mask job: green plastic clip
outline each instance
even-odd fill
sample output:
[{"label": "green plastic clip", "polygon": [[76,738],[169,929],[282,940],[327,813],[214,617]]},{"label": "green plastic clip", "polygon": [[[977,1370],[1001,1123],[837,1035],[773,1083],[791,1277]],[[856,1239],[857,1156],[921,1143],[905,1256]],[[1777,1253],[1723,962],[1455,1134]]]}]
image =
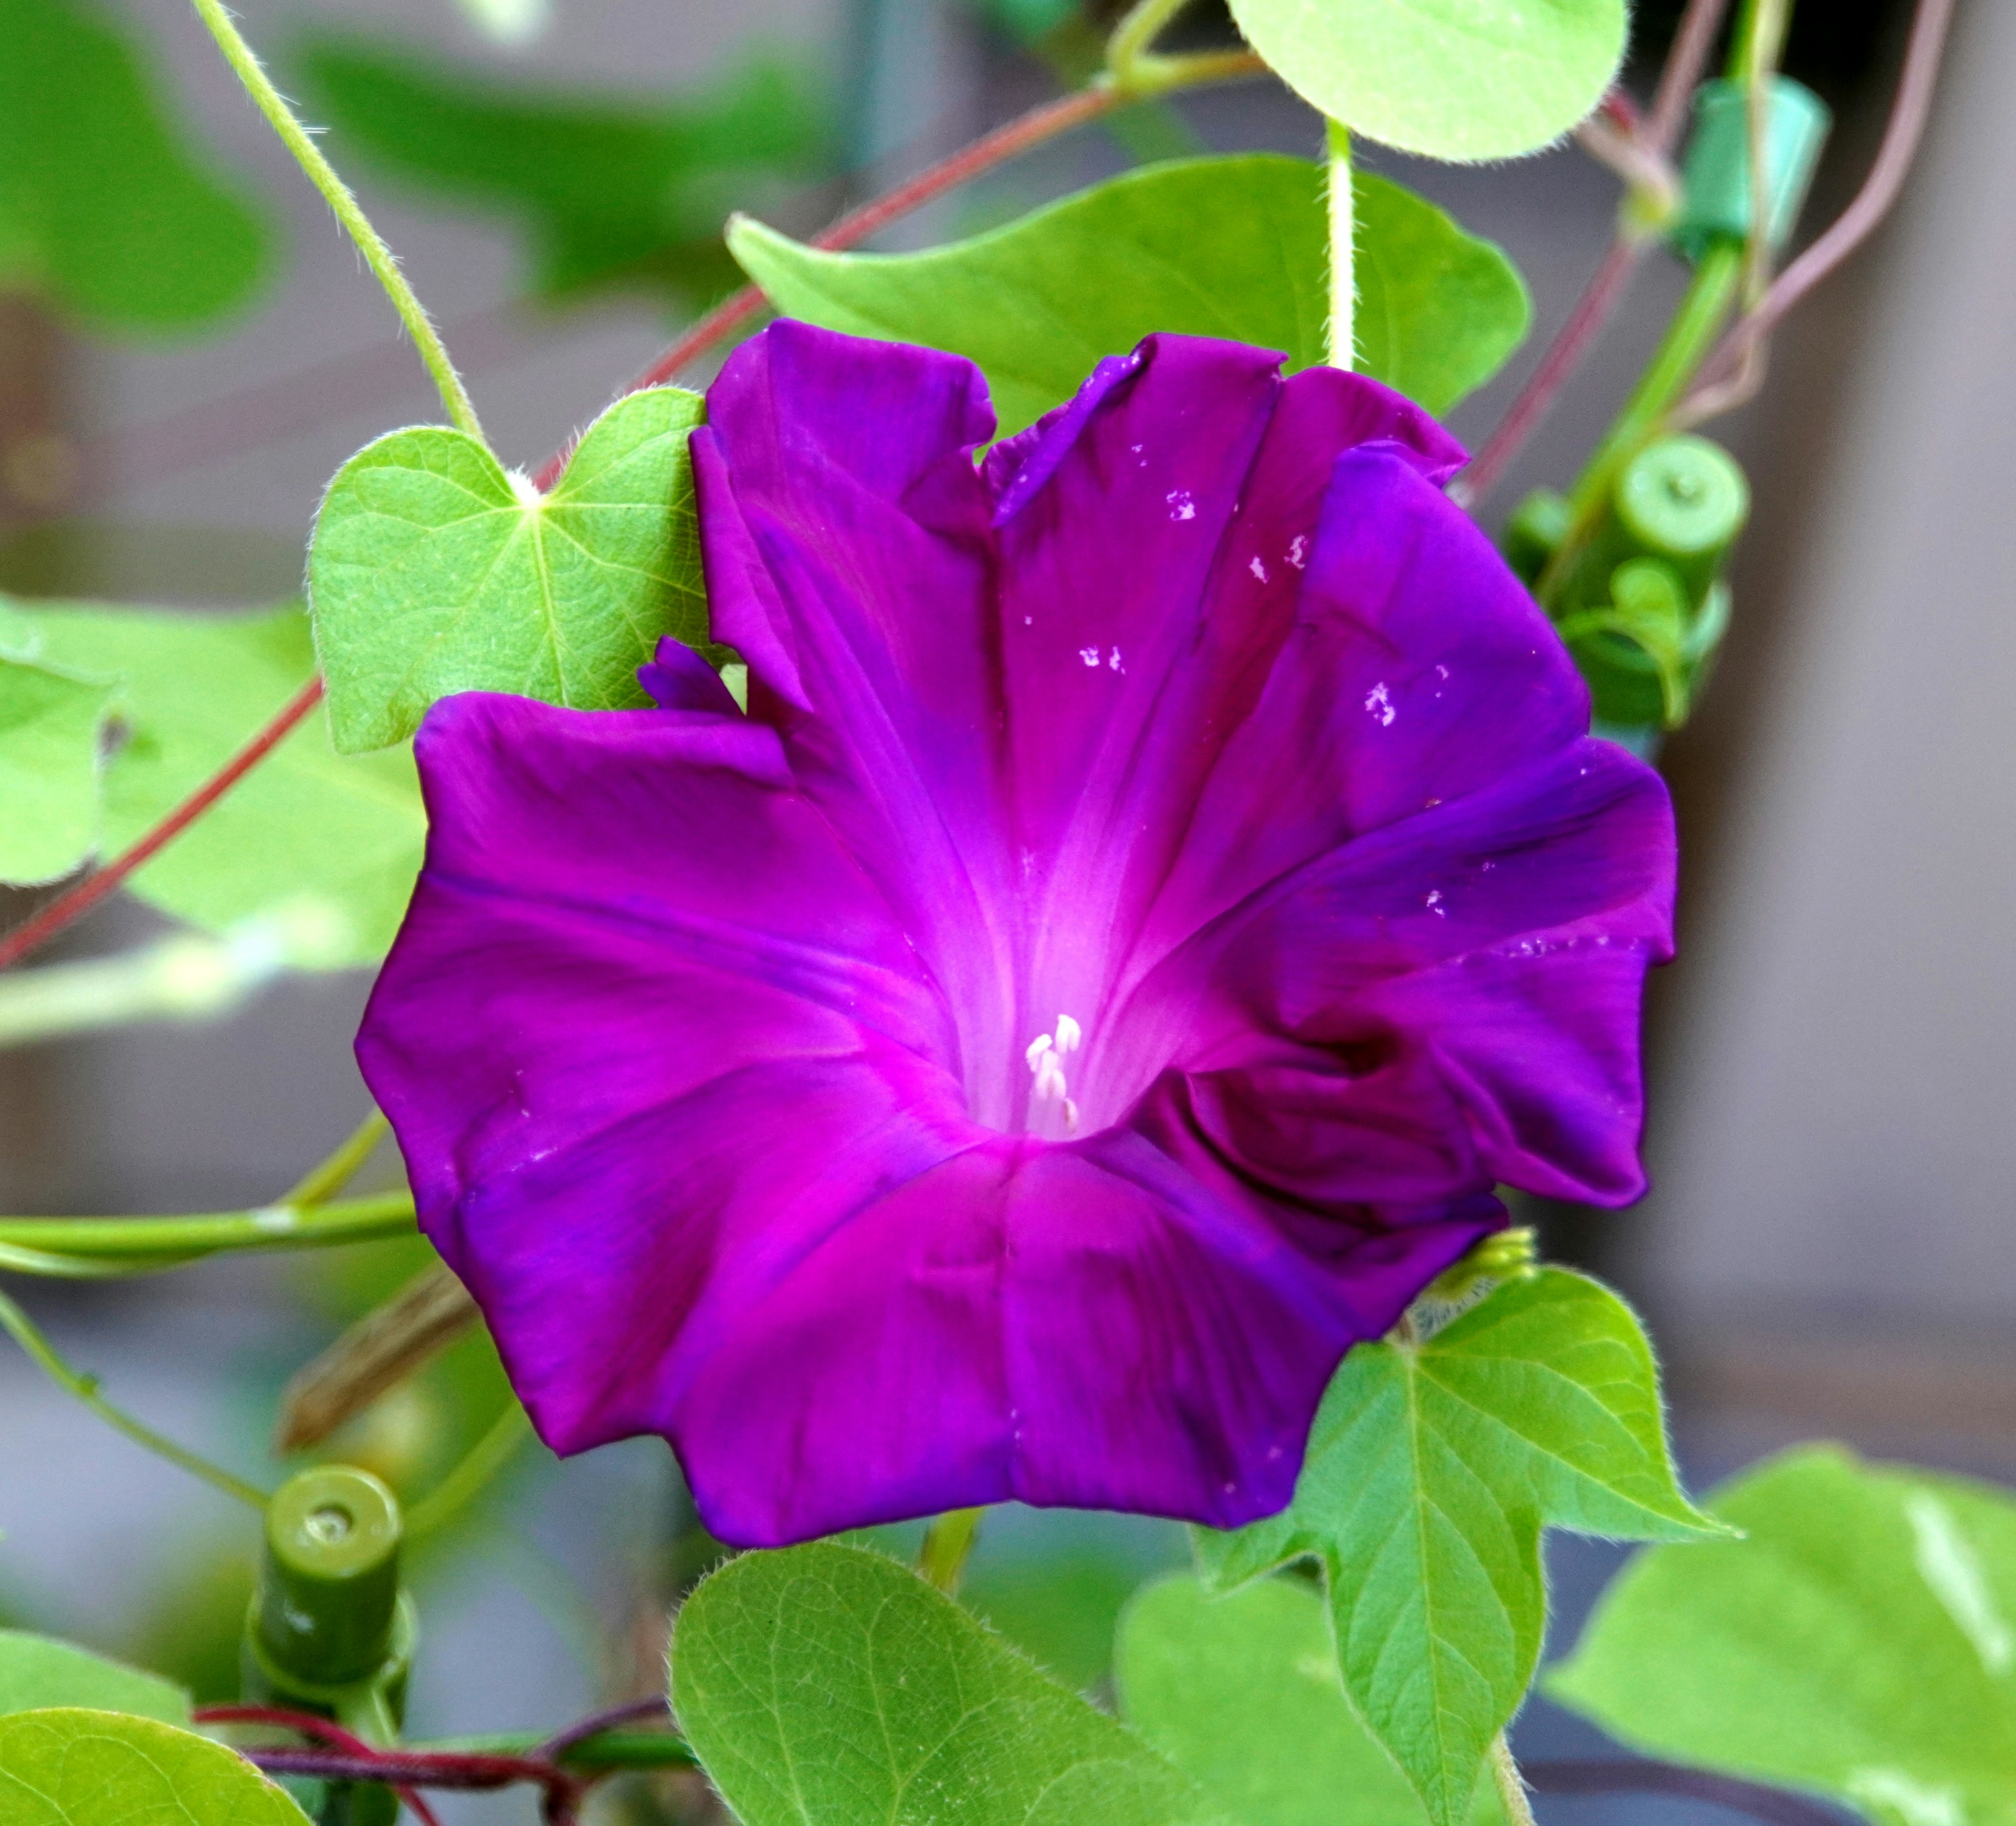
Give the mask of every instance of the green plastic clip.
[{"label": "green plastic clip", "polygon": [[[403,1720],[405,1689],[418,1633],[416,1610],[398,1579],[401,1522],[397,1498],[380,1480],[356,1467],[328,1464],[299,1473],[283,1486],[268,1505],[261,1580],[247,1618],[242,1646],[241,1687],[247,1701],[282,1705],[326,1716],[375,1745],[395,1742]],[[305,1797],[322,1826],[391,1826],[399,1804],[388,1789],[374,1785],[318,1784],[320,1792]]]},{"label": "green plastic clip", "polygon": [[[1560,590],[1555,624],[1589,686],[1599,731],[1645,752],[1661,733],[1683,722],[1708,672],[1730,617],[1730,593],[1719,576],[1728,550],[1747,520],[1750,492],[1740,466],[1719,445],[1687,434],[1655,440],[1628,464],[1615,484],[1601,527]],[[1507,524],[1503,542],[1509,564],[1531,587],[1568,533],[1571,510],[1562,496],[1544,490],[1527,498]]]},{"label": "green plastic clip", "polygon": [[[1718,240],[1744,240],[1750,234],[1754,202],[1750,166],[1749,91],[1748,84],[1718,79],[1702,85],[1695,97],[1696,126],[1684,160],[1682,203],[1668,233],[1675,248],[1695,262]],[[1831,126],[1831,112],[1817,95],[1791,78],[1774,75],[1767,85],[1765,131],[1768,239],[1773,250],[1784,247],[1794,229]]]}]

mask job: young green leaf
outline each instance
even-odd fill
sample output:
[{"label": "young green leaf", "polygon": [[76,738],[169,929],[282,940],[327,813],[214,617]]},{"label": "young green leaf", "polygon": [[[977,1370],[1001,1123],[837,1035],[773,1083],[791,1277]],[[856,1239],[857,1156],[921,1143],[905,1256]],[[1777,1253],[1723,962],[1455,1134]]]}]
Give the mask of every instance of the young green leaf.
[{"label": "young green leaf", "polygon": [[1556,140],[1592,110],[1615,76],[1624,52],[1628,23],[1625,0],[1232,0],[1232,13],[1249,43],[1290,86],[1319,110],[1373,140],[1434,158],[1469,162],[1521,155]]},{"label": "young green leaf", "polygon": [[1747,1531],[1744,1539],[1683,1551],[1656,1549],[1635,1560],[1604,1597],[1571,1659],[1546,1677],[1548,1695],[1654,1756],[1825,1792],[1894,1826],[2016,1819],[2016,1500],[1991,1486],[1904,1468],[1867,1465],[1837,1446],[1798,1449],[1744,1475],[1711,1498],[1715,1511]]},{"label": "young green leaf", "polygon": [[196,325],[244,303],[269,267],[271,236],[264,217],[196,154],[168,107],[157,76],[117,15],[85,0],[0,0],[0,290],[23,284],[94,327],[155,332]]},{"label": "young green leaf", "polygon": [[1636,1316],[1607,1288],[1571,1272],[1551,1268],[1501,1288],[1424,1342],[1363,1345],[1348,1353],[1319,1408],[1294,1501],[1283,1513],[1228,1535],[1197,1531],[1206,1576],[1224,1589],[1304,1555],[1319,1558],[1327,1573],[1339,1666],[1356,1711],[1405,1772],[1437,1826],[1455,1826],[1468,1808],[1486,1748],[1521,1701],[1536,1663],[1546,1619],[1540,1532],[1548,1524],[1615,1538],[1687,1540],[1723,1532],[1679,1490],[1668,1452],[1654,1360]]},{"label": "young green leaf", "polygon": [[910,1570],[873,1551],[822,1543],[736,1558],[705,1579],[679,1612],[672,1656],[674,1709],[709,1777],[746,1826],[919,1826],[956,1818],[963,1826],[1172,1826],[1211,1817],[1190,1784],[1125,1728],[1056,1683]]},{"label": "young green leaf", "polygon": [[64,1708],[23,1712],[0,1718],[0,1816],[11,1826],[307,1826],[306,1817],[290,1799],[246,1760],[220,1744],[156,1720],[103,1710]]},{"label": "young green leaf", "polygon": [[[382,956],[401,917],[420,859],[426,826],[409,751],[347,758],[332,752],[325,718],[318,711],[201,818],[129,880],[130,891],[162,910],[207,931],[221,931],[285,900],[321,899],[348,930],[348,944],[331,949],[329,963],[368,963]],[[103,849],[115,854],[135,841],[218,769],[312,675],[315,661],[307,617],[296,607],[250,614],[220,615],[74,605],[29,609],[0,601],[0,645],[20,651],[31,642],[46,663],[117,682],[113,715],[121,739],[103,771]]]},{"label": "young green leaf", "polygon": [[716,91],[676,102],[502,84],[445,63],[344,35],[309,34],[293,61],[317,110],[332,124],[331,151],[340,164],[351,153],[394,180],[457,205],[492,210],[518,224],[525,239],[534,291],[549,297],[625,286],[664,293],[687,310],[704,307],[735,286],[735,267],[721,245],[720,225],[729,208],[763,195],[778,178],[813,176],[824,165],[829,138],[821,110],[801,81],[772,63],[749,67]]},{"label": "young green leaf", "polygon": [[54,881],[74,870],[96,848],[99,824],[99,747],[112,687],[0,649],[0,883],[31,884]]},{"label": "young green leaf", "polygon": [[0,1630],[0,1715],[56,1707],[85,1707],[151,1718],[172,1724],[188,1723],[191,1698],[186,1691],[164,1680],[93,1655],[66,1642],[22,1631]]},{"label": "young green leaf", "polygon": [[[1289,1579],[1263,1579],[1215,1600],[1193,1577],[1175,1576],[1143,1590],[1122,1615],[1115,1642],[1115,1673],[1122,1717],[1244,1826],[1427,1826],[1422,1805],[1391,1759],[1353,1714],[1340,1679],[1323,1601],[1312,1589]],[[1495,1784],[1480,1779],[1469,1812],[1470,1826],[1503,1826]]]},{"label": "young green leaf", "polygon": [[[1320,171],[1311,164],[1273,154],[1173,160],[1106,182],[975,238],[913,255],[838,254],[812,249],[747,218],[730,225],[729,248],[781,313],[857,335],[923,344],[969,356],[986,373],[1003,435],[1020,430],[1070,396],[1102,357],[1127,351],[1156,330],[1226,338],[1283,351],[1291,372],[1323,360],[1327,259]],[[1531,302],[1518,274],[1496,247],[1467,235],[1444,213],[1395,183],[1360,173],[1353,186],[1359,211],[1359,366],[1439,414],[1491,376],[1525,337]]]},{"label": "young green leaf", "polygon": [[510,692],[574,708],[616,708],[648,702],[635,674],[664,634],[702,646],[707,628],[686,436],[703,414],[699,395],[669,387],[632,393],[608,409],[584,434],[558,484],[544,498],[472,438],[443,427],[409,429],[384,435],[350,459],[332,483],[316,521],[310,557],[310,591],[337,747],[347,754],[383,747],[411,736],[431,702],[470,689]]}]

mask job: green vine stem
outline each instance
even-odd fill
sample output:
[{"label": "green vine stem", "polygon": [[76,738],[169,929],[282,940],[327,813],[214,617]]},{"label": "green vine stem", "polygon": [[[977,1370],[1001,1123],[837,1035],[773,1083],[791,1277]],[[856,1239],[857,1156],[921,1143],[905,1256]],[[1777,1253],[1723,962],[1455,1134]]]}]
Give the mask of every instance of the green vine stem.
[{"label": "green vine stem", "polygon": [[1190,4],[1190,0],[1138,0],[1115,24],[1107,40],[1106,58],[1107,74],[1114,87],[1127,93],[1146,92],[1157,85],[1162,66],[1175,60],[1156,54],[1152,48],[1161,34]]},{"label": "green vine stem", "polygon": [[1349,128],[1334,119],[1326,121],[1327,215],[1329,258],[1329,303],[1327,332],[1327,359],[1330,365],[1347,370],[1355,368],[1355,210]]},{"label": "green vine stem", "polygon": [[[0,1251],[52,1264],[23,1270],[93,1279],[110,1274],[149,1272],[225,1252],[312,1248],[377,1240],[412,1234],[415,1208],[409,1193],[398,1191],[317,1205],[286,1203],[226,1213],[157,1217],[19,1217],[0,1219]],[[19,1266],[0,1257],[0,1266]]]},{"label": "green vine stem", "polygon": [[400,270],[396,258],[274,85],[221,0],[192,0],[195,9],[248,94],[355,243],[412,335],[452,424],[479,442],[484,441],[477,414],[436,327]]},{"label": "green vine stem", "polygon": [[934,1518],[927,1527],[920,1550],[918,1569],[927,1582],[949,1596],[956,1594],[967,1561],[974,1546],[985,1511],[980,1507],[951,1511]]},{"label": "green vine stem", "polygon": [[1503,1730],[1494,1738],[1488,1756],[1491,1771],[1509,1826],[1536,1826],[1527,1786],[1514,1757]]},{"label": "green vine stem", "polygon": [[1570,529],[1535,585],[1535,595],[1549,606],[1600,521],[1605,501],[1623,467],[1662,427],[1667,415],[1705,358],[1737,297],[1747,263],[1742,243],[1719,241],[1705,251],[1691,283],[1647,368],[1582,471],[1570,495]]},{"label": "green vine stem", "polygon": [[407,1511],[403,1529],[407,1539],[419,1538],[439,1528],[467,1505],[507,1464],[533,1432],[529,1418],[516,1399],[510,1402],[477,1442],[434,1489]]},{"label": "green vine stem", "polygon": [[52,1381],[131,1441],[240,1501],[263,1511],[268,1500],[267,1493],[167,1438],[102,1396],[97,1376],[76,1370],[65,1360],[20,1306],[4,1293],[0,1293],[0,1324]]},{"label": "green vine stem", "polygon": [[292,1206],[316,1206],[322,1205],[347,1186],[389,1130],[389,1122],[375,1106],[354,1132],[332,1153],[303,1176],[284,1196],[280,1203]]}]

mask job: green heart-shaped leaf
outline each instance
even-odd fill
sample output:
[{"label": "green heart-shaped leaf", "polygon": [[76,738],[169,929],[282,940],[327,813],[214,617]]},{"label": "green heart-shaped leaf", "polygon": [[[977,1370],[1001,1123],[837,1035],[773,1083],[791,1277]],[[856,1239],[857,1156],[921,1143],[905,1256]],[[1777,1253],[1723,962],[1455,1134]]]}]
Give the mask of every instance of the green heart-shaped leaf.
[{"label": "green heart-shaped leaf", "polygon": [[[814,250],[746,218],[730,226],[729,248],[781,313],[850,333],[923,344],[967,355],[986,373],[1002,435],[1013,434],[1070,396],[1103,357],[1125,352],[1157,330],[1225,338],[1284,351],[1291,372],[1324,360],[1326,225],[1319,170],[1301,160],[1257,154],[1169,161],[1093,186],[986,234],[913,255],[839,254]],[[1399,185],[1362,173],[1353,185],[1358,213],[1358,366],[1438,415],[1489,378],[1524,338],[1531,305],[1522,279],[1498,247],[1467,234],[1445,213]]]},{"label": "green heart-shaped leaf", "polygon": [[0,1716],[0,1817],[11,1826],[307,1826],[306,1817],[292,1799],[235,1752],[210,1740],[153,1720],[101,1710],[52,1708]]},{"label": "green heart-shaped leaf", "polygon": [[1436,1826],[1457,1826],[1469,1808],[1485,1750],[1523,1698],[1537,1661],[1546,1615],[1540,1534],[1549,1523],[1613,1538],[1688,1541],[1726,1532],[1680,1493],[1668,1452],[1655,1367],[1637,1318],[1613,1293],[1582,1276],[1551,1268],[1499,1288],[1423,1342],[1363,1344],[1348,1352],[1319,1406],[1293,1502],[1284,1512],[1232,1533],[1196,1532],[1206,1576],[1230,1586],[1304,1555],[1319,1558],[1327,1572],[1339,1667],[1355,1709],[1417,1789]]},{"label": "green heart-shaped leaf", "polygon": [[[202,818],[128,879],[129,891],[172,916],[215,933],[288,899],[317,899],[338,916],[350,937],[328,955],[330,965],[373,963],[383,956],[409,900],[424,841],[425,821],[409,749],[349,758],[333,753],[321,711],[310,716]],[[150,830],[227,762],[313,675],[315,660],[307,618],[296,605],[261,613],[222,615],[68,603],[26,607],[0,599],[0,649],[32,651],[47,664],[115,682],[113,715],[124,736],[103,769],[103,848],[116,855]]]},{"label": "green heart-shaped leaf", "polygon": [[1060,1685],[916,1574],[879,1554],[828,1543],[733,1558],[702,1583],[679,1612],[672,1662],[674,1709],[711,1781],[747,1826],[927,1826],[956,1819],[963,1826],[1186,1826],[1215,1815],[1186,1779],[1118,1723]]},{"label": "green heart-shaped leaf", "polygon": [[1287,84],[1321,111],[1376,141],[1435,158],[1468,162],[1516,156],[1549,144],[1590,113],[1614,77],[1624,53],[1628,22],[1625,0],[1232,0],[1232,12],[1249,43]]},{"label": "green heart-shaped leaf", "polygon": [[[1136,1594],[1121,1619],[1113,1651],[1121,1716],[1242,1826],[1427,1826],[1423,1806],[1390,1758],[1353,1714],[1340,1679],[1321,1597],[1302,1580],[1265,1579],[1214,1599],[1193,1576],[1173,1576]],[[1478,1781],[1468,1826],[1503,1826],[1504,1815],[1492,1781]]]},{"label": "green heart-shaped leaf", "polygon": [[113,686],[0,648],[0,883],[34,884],[53,881],[73,871],[95,848],[99,831],[99,755],[102,729],[113,698]]},{"label": "green heart-shaped leaf", "polygon": [[703,416],[700,397],[682,389],[657,387],[621,398],[589,428],[554,490],[544,498],[470,436],[442,427],[421,427],[387,434],[351,458],[333,482],[317,520],[309,563],[311,597],[336,747],[348,753],[387,746],[412,733],[430,703],[455,691],[496,690],[584,709],[621,708],[648,702],[634,675],[664,634],[700,646],[707,629],[686,436]]},{"label": "green heart-shaped leaf", "polygon": [[1910,1468],[1865,1464],[1835,1446],[1800,1448],[1748,1471],[1711,1498],[1716,1512],[1745,1529],[1745,1538],[1684,1550],[1656,1549],[1636,1558],[1607,1592],[1571,1659],[1550,1672],[1545,1691],[1626,1742],[1655,1756],[1827,1793],[1888,1826],[2016,1821],[2016,1502],[2005,1489]]},{"label": "green heart-shaped leaf", "polygon": [[190,1696],[185,1690],[159,1677],[97,1656],[66,1642],[22,1631],[0,1630],[0,1716],[32,1709],[63,1707],[88,1707],[152,1718],[173,1724],[187,1724],[190,1713]]}]

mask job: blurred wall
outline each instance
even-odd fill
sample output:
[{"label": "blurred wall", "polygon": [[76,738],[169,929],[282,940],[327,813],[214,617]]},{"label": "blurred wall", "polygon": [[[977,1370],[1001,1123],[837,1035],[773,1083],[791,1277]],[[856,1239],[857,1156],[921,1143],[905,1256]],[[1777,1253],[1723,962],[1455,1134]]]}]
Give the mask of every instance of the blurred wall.
[{"label": "blurred wall", "polygon": [[2000,1356],[2016,1302],[2012,1259],[2016,1075],[2016,771],[2007,733],[2016,696],[2016,521],[2007,481],[2016,466],[2016,120],[2006,103],[2004,74],[2016,65],[2016,7],[1963,5],[1928,143],[1891,227],[1837,287],[1863,305],[1851,339],[1823,308],[1793,322],[1780,366],[1804,376],[1823,445],[1778,435],[1776,456],[1809,473],[1804,513],[1764,520],[1750,574],[1769,579],[1776,644],[1732,651],[1755,675],[1717,681],[1715,694],[1747,706],[1745,727],[1710,719],[1722,827],[1683,864],[1695,877],[1671,993],[1651,1149],[1655,1194],[1625,1226],[1637,1240],[1632,1271],[1679,1337],[1899,1338]]}]

